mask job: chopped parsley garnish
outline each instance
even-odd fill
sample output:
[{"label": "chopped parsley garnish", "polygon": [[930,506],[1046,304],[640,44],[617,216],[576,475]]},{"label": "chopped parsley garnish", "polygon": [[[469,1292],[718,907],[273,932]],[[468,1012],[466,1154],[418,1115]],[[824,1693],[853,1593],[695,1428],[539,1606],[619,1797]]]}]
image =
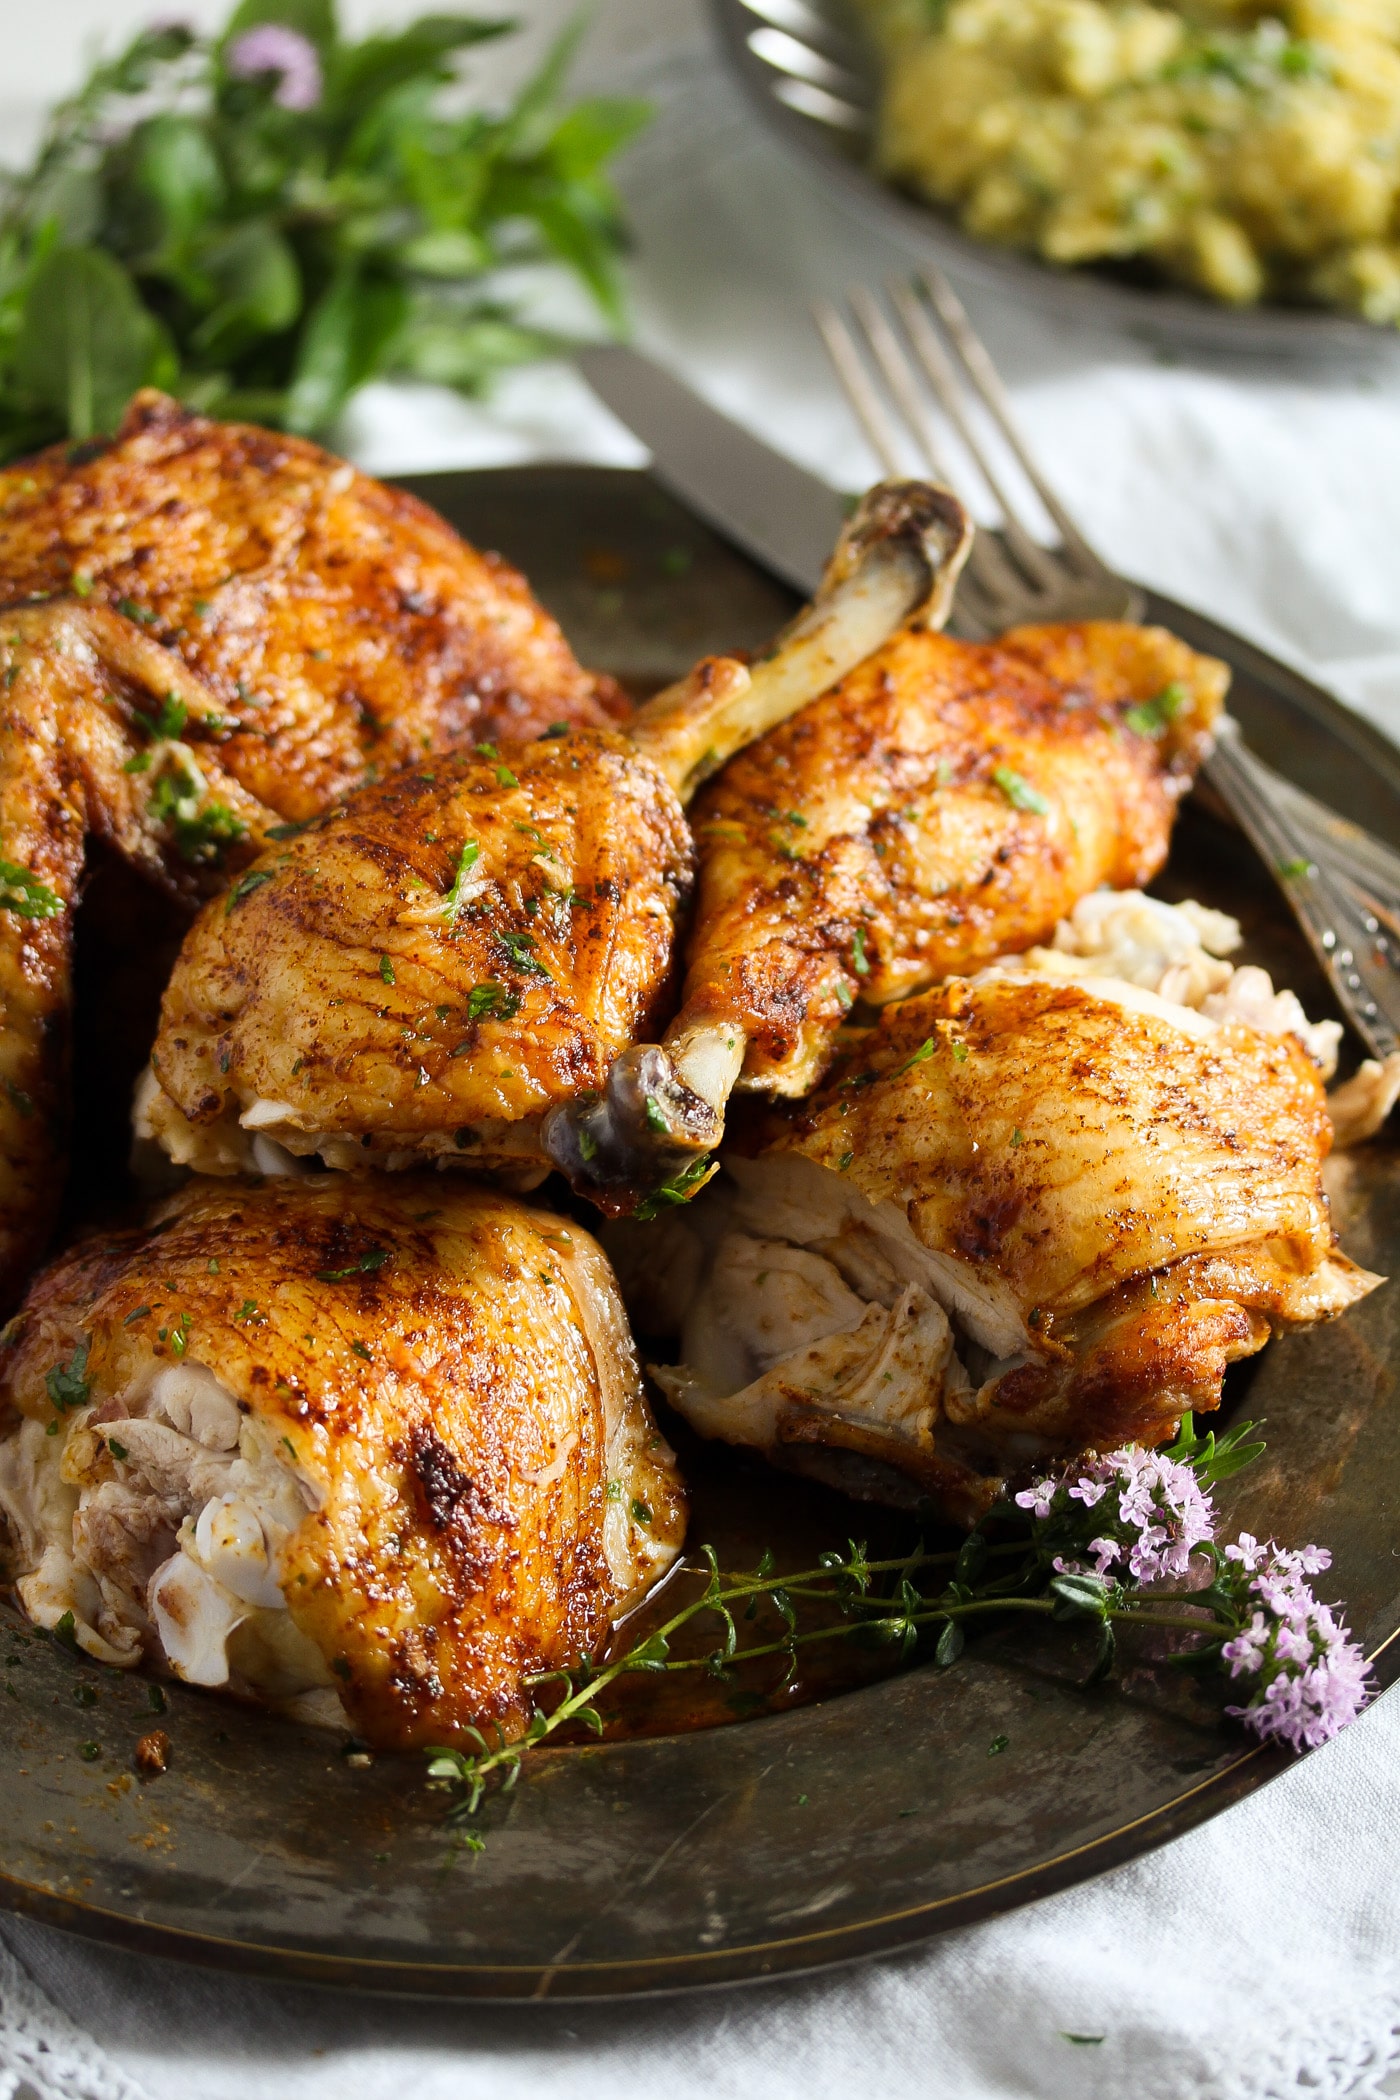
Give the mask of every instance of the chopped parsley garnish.
[{"label": "chopped parsley garnish", "polygon": [[231,888],[225,909],[226,916],[257,889],[273,879],[272,871],[253,869],[246,874]]},{"label": "chopped parsley garnish", "polygon": [[260,1313],[257,1301],[245,1300],[234,1316],[237,1322],[250,1321],[261,1322],[264,1316]]},{"label": "chopped parsley garnish", "polygon": [[309,818],[301,821],[283,823],[269,828],[266,834],[268,839],[280,842],[292,839],[304,833],[315,819]]},{"label": "chopped parsley garnish", "polygon": [[864,977],[870,973],[870,965],[865,952],[865,932],[863,928],[857,928],[852,940],[852,966],[856,975]]},{"label": "chopped parsley garnish", "polygon": [[89,1337],[76,1346],[67,1365],[57,1364],[48,1371],[45,1378],[45,1385],[53,1405],[60,1414],[87,1404],[92,1384],[87,1375],[90,1341]]},{"label": "chopped parsley garnish", "polygon": [[58,916],[65,908],[64,901],[28,869],[0,859],[0,907],[28,919],[44,920]]},{"label": "chopped parsley garnish", "polygon": [[141,606],[129,597],[123,597],[117,601],[117,610],[126,617],[139,623],[148,625],[156,623],[157,615],[149,609]]},{"label": "chopped parsley garnish", "polygon": [[216,861],[228,844],[246,837],[248,826],[225,804],[214,800],[201,808],[204,787],[199,778],[182,766],[171,765],[159,775],[147,804],[147,813],[154,821],[170,825],[180,857],[191,865]]},{"label": "chopped parsley garnish", "polygon": [[129,1450],[115,1439],[109,1436],[106,1440],[106,1448],[114,1458],[121,1462],[125,1462],[129,1456]]},{"label": "chopped parsley garnish", "polygon": [[631,1505],[631,1515],[634,1521],[639,1524],[650,1525],[653,1520],[653,1512],[647,1504],[639,1499],[633,1499]]},{"label": "chopped parsley garnish", "polygon": [[473,746],[477,754],[493,761],[499,758],[498,748],[494,743],[482,741]]},{"label": "chopped parsley garnish", "polygon": [[650,1129],[663,1135],[669,1134],[669,1125],[662,1109],[654,1095],[648,1094],[645,1100],[645,1111],[647,1124]]},{"label": "chopped parsley garnish", "polygon": [[192,1324],[190,1315],[184,1311],[168,1333],[169,1345],[172,1352],[176,1357],[183,1357],[187,1350],[189,1332]]},{"label": "chopped parsley garnish", "polygon": [[520,1009],[521,1001],[519,995],[509,991],[505,985],[497,982],[483,982],[474,986],[469,995],[467,1005],[467,1018],[469,1022],[475,1022],[487,1016],[504,1020],[512,1018]]},{"label": "chopped parsley garnish", "polygon": [[[372,1353],[368,1346],[358,1339],[351,1342],[351,1351],[366,1361],[373,1361]],[[348,1675],[348,1670],[344,1673]]]},{"label": "chopped parsley garnish", "polygon": [[158,714],[152,717],[138,711],[133,712],[135,721],[148,736],[157,741],[174,741],[181,737],[188,720],[189,708],[173,691],[165,696]]},{"label": "chopped parsley garnish", "polygon": [[571,725],[566,722],[557,722],[548,726],[542,733],[542,740],[556,739],[567,736]]},{"label": "chopped parsley garnish", "polygon": [[464,893],[468,877],[480,855],[480,843],[469,839],[462,846],[453,880],[439,908],[439,915],[450,923],[459,915],[465,901]]},{"label": "chopped parsley garnish", "polygon": [[690,1162],[676,1174],[646,1197],[636,1208],[634,1215],[639,1222],[650,1222],[666,1208],[686,1203],[718,1172],[718,1162],[713,1155],[705,1154]]},{"label": "chopped parsley garnish", "polygon": [[151,1305],[147,1304],[139,1307],[125,1317],[123,1324],[127,1326],[134,1325],[142,1319],[149,1316],[152,1310]]},{"label": "chopped parsley garnish", "polygon": [[385,954],[380,956],[379,967],[379,975],[386,985],[394,985],[396,981],[392,960]]},{"label": "chopped parsley garnish", "polygon": [[350,1266],[337,1270],[324,1270],[315,1272],[317,1281],[329,1283],[345,1281],[360,1275],[370,1273],[383,1267],[391,1258],[391,1250],[378,1247],[369,1250]]},{"label": "chopped parsley garnish", "polygon": [[988,1757],[998,1755],[1009,1747],[1010,1738],[1004,1734],[1000,1734],[992,1739],[988,1749]]},{"label": "chopped parsley garnish", "polygon": [[953,1059],[958,1063],[966,1062],[969,1054],[969,1048],[965,1041],[956,1038],[951,1045]]},{"label": "chopped parsley garnish", "polygon": [[1170,724],[1187,704],[1189,696],[1185,687],[1179,682],[1171,682],[1153,700],[1133,705],[1125,711],[1124,720],[1129,727],[1140,734],[1155,737],[1163,735]]},{"label": "chopped parsley garnish", "polygon": [[516,968],[525,973],[549,977],[549,971],[533,954],[536,944],[534,937],[528,934],[497,933],[495,937],[500,946],[506,950]]},{"label": "chopped parsley garnish", "polygon": [[1279,864],[1278,873],[1283,880],[1296,880],[1309,877],[1316,872],[1315,864],[1305,857],[1300,857]]},{"label": "chopped parsley garnish", "polygon": [[519,780],[515,773],[506,765],[500,764],[495,768],[498,785],[508,788],[515,788],[519,786]]},{"label": "chopped parsley garnish", "polygon": [[[911,1055],[890,1074],[890,1078],[897,1078],[934,1055],[936,1048],[936,1039],[930,1038],[924,1041]],[[850,1083],[858,1084],[858,1080]]]},{"label": "chopped parsley garnish", "polygon": [[846,1172],[854,1160],[854,1151],[846,1151],[839,1159],[837,1165],[838,1172]]},{"label": "chopped parsley garnish", "polygon": [[993,770],[992,780],[1013,806],[1019,810],[1044,816],[1050,814],[1050,803],[1015,770],[1001,764]]}]

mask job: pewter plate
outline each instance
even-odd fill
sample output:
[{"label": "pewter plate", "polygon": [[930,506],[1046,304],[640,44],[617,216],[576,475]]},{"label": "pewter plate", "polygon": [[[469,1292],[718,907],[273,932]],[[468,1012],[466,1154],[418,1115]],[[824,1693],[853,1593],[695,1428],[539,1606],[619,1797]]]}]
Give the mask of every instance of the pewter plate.
[{"label": "pewter plate", "polygon": [[964,233],[952,214],[883,181],[870,167],[870,136],[878,94],[876,58],[847,0],[709,0],[721,47],[760,124],[860,219],[974,283],[1009,294],[1075,326],[1119,328],[1162,350],[1346,368],[1373,364],[1400,356],[1400,330],[1324,310],[1271,304],[1235,309],[1182,289],[1135,281],[1135,265],[1062,268]]},{"label": "pewter plate", "polygon": [[[1219,1688],[1137,1656],[1116,1682],[1081,1691],[1089,1660],[1071,1635],[1032,1642],[1012,1632],[980,1641],[947,1673],[923,1667],[873,1682],[810,1678],[778,1700],[714,1694],[709,1707],[623,1710],[617,1739],[539,1752],[515,1792],[487,1803],[482,1852],[453,1854],[421,1760],[385,1756],[355,1770],[326,1738],[177,1685],[168,1691],[172,1769],[153,1782],[133,1776],[133,1745],[154,1723],[146,1681],[103,1671],[5,1617],[0,1705],[0,1903],[81,1934],[213,1966],[399,1994],[508,1999],[654,1993],[779,1975],[895,1949],[1080,1881],[1174,1838],[1264,1784],[1289,1760],[1251,1745],[1223,1715]],[[521,562],[586,657],[645,690],[712,648],[759,643],[789,612],[791,598],[642,475],[573,466],[425,478],[414,484],[472,538]],[[1335,1325],[1275,1342],[1227,1387],[1226,1411],[1265,1420],[1268,1456],[1231,1486],[1228,1519],[1261,1534],[1326,1542],[1336,1555],[1329,1582],[1387,1682],[1400,1671],[1400,1412],[1392,1400],[1400,1337],[1396,1290],[1384,1288]],[[1235,710],[1270,762],[1391,840],[1400,840],[1400,761],[1390,746],[1313,687],[1200,617],[1158,600],[1150,612],[1236,667]],[[722,1451],[687,1449],[698,1539],[711,1538],[729,1563],[751,1565],[765,1542],[793,1564],[891,1521]],[[1193,805],[1184,813],[1163,894],[1197,894],[1242,916],[1253,955],[1296,986],[1313,1012],[1327,1010],[1327,993],[1274,890],[1235,832]],[[1400,1267],[1400,1157],[1381,1143],[1338,1163],[1333,1196],[1346,1249],[1373,1269]]]}]

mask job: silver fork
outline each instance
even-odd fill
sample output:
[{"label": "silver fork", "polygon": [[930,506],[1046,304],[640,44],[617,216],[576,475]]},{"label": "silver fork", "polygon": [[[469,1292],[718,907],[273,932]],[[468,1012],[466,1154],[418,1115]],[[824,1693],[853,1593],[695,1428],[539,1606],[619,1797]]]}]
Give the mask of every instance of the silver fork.
[{"label": "silver fork", "polygon": [[[816,308],[816,321],[846,397],[887,472],[905,473],[911,439],[923,465],[945,484],[954,486],[933,408],[936,402],[991,494],[1003,521],[997,533],[979,532],[959,586],[952,625],[975,639],[1023,622],[1142,617],[1143,592],[1110,570],[1078,530],[1026,449],[995,366],[946,277],[932,266],[915,279],[891,282],[883,300],[865,286],[850,291],[850,321],[829,303]],[[1400,855],[1276,774],[1246,746],[1233,718],[1225,716],[1202,770],[1276,879],[1331,982],[1342,1010],[1372,1054],[1383,1060],[1400,1050]],[[990,420],[1057,531],[1058,543],[1048,546],[1034,536],[970,409],[975,402]]]}]

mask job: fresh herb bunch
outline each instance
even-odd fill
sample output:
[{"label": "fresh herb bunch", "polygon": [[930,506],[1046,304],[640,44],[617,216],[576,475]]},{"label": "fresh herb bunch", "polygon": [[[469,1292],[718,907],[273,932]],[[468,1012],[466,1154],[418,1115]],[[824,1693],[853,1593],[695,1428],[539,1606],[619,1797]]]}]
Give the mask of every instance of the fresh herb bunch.
[{"label": "fresh herb bunch", "polygon": [[498,370],[558,346],[489,289],[489,273],[501,266],[554,258],[581,278],[610,324],[619,324],[620,217],[604,168],[647,119],[646,105],[622,100],[561,101],[580,25],[568,30],[504,116],[454,110],[458,58],[471,45],[512,32],[516,23],[442,12],[358,42],[341,37],[332,0],[243,0],[220,35],[208,39],[179,24],[148,27],[55,112],[32,167],[5,179],[0,196],[0,460],[62,437],[80,440],[111,430],[139,385],[158,384],[204,412],[248,418],[307,434],[326,432],[353,391],[375,376],[407,376],[477,392]]},{"label": "fresh herb bunch", "polygon": [[[727,1679],[739,1664],[778,1657],[790,1681],[806,1646],[841,1639],[889,1644],[906,1661],[922,1655],[941,1668],[957,1662],[970,1628],[1024,1614],[1094,1628],[1097,1649],[1087,1685],[1112,1671],[1120,1625],[1183,1637],[1175,1659],[1224,1671],[1240,1699],[1225,1709],[1258,1736],[1301,1750],[1327,1740],[1357,1715],[1370,1693],[1368,1665],[1343,1624],[1313,1596],[1303,1577],[1326,1570],[1331,1555],[1312,1545],[1293,1553],[1243,1534],[1233,1544],[1219,1545],[1210,1488],[1255,1460],[1264,1448],[1244,1422],[1220,1437],[1198,1435],[1188,1414],[1173,1445],[1159,1452],[1133,1446],[1073,1463],[996,1507],[955,1552],[915,1550],[903,1558],[871,1560],[862,1545],[822,1555],[817,1568],[778,1575],[768,1555],[753,1573],[724,1574],[711,1547],[701,1547],[697,1590],[663,1624],[610,1660],[533,1677],[531,1687],[555,1694],[552,1705],[537,1705],[520,1740],[432,1751],[429,1776],[458,1793],[451,1815],[459,1820],[475,1813],[493,1780],[507,1790],[517,1782],[527,1752],[570,1723],[605,1732],[597,1701],[624,1674],[702,1671]],[[717,1643],[704,1654],[677,1656],[672,1645],[682,1628],[707,1615],[717,1623]],[[803,1628],[804,1605],[822,1621]]]}]

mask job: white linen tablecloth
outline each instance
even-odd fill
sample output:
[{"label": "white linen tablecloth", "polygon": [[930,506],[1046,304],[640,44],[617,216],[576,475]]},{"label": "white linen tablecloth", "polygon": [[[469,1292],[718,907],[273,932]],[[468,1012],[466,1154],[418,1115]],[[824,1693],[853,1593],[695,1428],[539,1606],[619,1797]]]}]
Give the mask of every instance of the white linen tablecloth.
[{"label": "white linen tablecloth", "polygon": [[[0,2100],[399,2100],[582,2100],[663,2091],[673,2100],[812,2100],[889,2091],[940,2100],[1280,2100],[1389,2090],[1400,2055],[1400,1697],[1266,1790],[1175,1845],[1096,1882],[893,1960],[802,1981],[642,2005],[502,2008],[408,2006],[247,1982],[105,1951],[21,1920],[0,1925]],[[1125,338],[1069,330],[965,286],[1043,463],[1090,535],[1117,566],[1216,615],[1314,675],[1400,737],[1400,362],[1358,377],[1168,364]],[[857,227],[760,137],[713,59],[700,0],[601,0],[585,65],[593,81],[654,95],[659,120],[623,171],[638,247],[633,276],[639,340],[757,432],[846,487],[868,480],[872,464],[835,395],[806,318],[810,299],[908,263],[908,255]],[[381,473],[561,456],[632,465],[641,451],[565,367],[516,374],[485,407],[426,389],[372,388],[352,410],[343,441],[366,466]],[[60,0],[43,13],[0,0],[7,61],[0,87],[0,154],[25,151],[39,105],[74,78],[83,34],[117,35],[147,11],[133,0]],[[524,0],[536,44],[564,17],[569,0]],[[401,0],[362,0],[345,11],[356,22],[411,12]],[[215,20],[224,10],[200,0],[183,12]],[[481,63],[519,65],[508,46]]]}]

